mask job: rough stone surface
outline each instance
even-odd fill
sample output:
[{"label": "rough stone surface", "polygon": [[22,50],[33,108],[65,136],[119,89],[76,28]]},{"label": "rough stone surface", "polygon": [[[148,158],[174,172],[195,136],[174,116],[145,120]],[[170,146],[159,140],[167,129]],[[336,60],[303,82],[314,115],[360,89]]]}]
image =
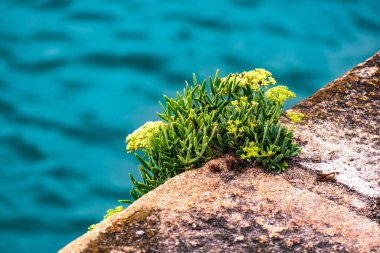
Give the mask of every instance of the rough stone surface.
[{"label": "rough stone surface", "polygon": [[[336,178],[338,182],[346,185],[361,194],[371,197],[380,196],[380,57],[378,52],[374,57],[358,66],[322,89],[308,99],[298,104],[294,109],[306,113],[306,121],[295,129],[295,134],[304,142],[300,163],[308,169],[326,172],[338,172]],[[317,164],[312,157],[321,159]]]},{"label": "rough stone surface", "polygon": [[[95,229],[67,245],[61,252],[276,252],[380,252],[380,95],[380,52],[371,58],[336,80],[293,108],[306,114],[305,120],[295,128],[296,139],[303,149],[299,157],[291,161],[289,169],[281,175],[266,173],[259,167],[244,167],[233,157],[228,155],[209,162],[204,167],[181,174],[141,198],[124,211],[115,215],[103,222]],[[284,118],[285,124],[291,124]]]}]

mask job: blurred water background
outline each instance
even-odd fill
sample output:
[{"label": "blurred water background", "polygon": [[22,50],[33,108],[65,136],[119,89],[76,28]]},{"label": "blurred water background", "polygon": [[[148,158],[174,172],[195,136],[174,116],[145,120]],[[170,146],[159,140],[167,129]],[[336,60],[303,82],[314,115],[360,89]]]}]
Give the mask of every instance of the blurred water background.
[{"label": "blurred water background", "polygon": [[199,79],[213,75],[218,67],[223,74],[262,67],[270,70],[281,84],[287,85],[299,95],[288,107],[309,96],[329,82],[379,50],[380,40],[380,1],[329,0],[323,1],[264,1],[236,0],[216,1],[90,0],[0,0],[0,241],[0,252],[54,252],[86,231],[88,226],[100,220],[106,209],[116,206],[118,199],[126,199],[131,185],[127,174],[132,171],[137,175],[135,158],[125,153],[125,136],[148,120],[155,120],[162,94],[174,95],[175,91],[183,88],[185,79],[191,80],[192,71],[199,75]]}]

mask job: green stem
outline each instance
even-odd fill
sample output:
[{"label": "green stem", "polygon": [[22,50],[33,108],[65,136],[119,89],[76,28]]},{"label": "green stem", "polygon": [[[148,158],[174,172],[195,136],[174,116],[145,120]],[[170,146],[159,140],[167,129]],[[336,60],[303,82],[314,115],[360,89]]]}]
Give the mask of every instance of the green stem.
[{"label": "green stem", "polygon": [[274,114],[272,115],[269,121],[269,123],[272,123],[273,121],[276,117],[278,113],[279,107],[279,103],[276,103],[276,106]]}]

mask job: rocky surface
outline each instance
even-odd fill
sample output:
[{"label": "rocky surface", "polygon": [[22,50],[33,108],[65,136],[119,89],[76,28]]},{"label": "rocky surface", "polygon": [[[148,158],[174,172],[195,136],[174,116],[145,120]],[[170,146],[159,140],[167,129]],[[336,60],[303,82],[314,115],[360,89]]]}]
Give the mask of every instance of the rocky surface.
[{"label": "rocky surface", "polygon": [[[380,52],[336,80],[293,108],[306,114],[305,119],[295,130],[296,141],[304,148],[299,157],[291,161],[289,169],[283,174],[269,174],[256,167],[244,168],[233,156],[225,156],[209,162],[204,167],[181,174],[141,198],[124,211],[115,215],[103,222],[95,229],[67,245],[61,252],[380,252],[380,86]],[[289,124],[284,117],[283,122]]]}]

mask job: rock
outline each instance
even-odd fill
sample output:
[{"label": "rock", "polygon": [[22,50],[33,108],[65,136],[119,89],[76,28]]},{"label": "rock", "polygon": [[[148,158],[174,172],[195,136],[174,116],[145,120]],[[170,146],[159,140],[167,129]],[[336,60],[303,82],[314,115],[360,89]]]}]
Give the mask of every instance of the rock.
[{"label": "rock", "polygon": [[[107,219],[94,229],[67,245],[60,252],[261,252],[380,252],[380,73],[380,51],[377,54],[320,90],[314,95],[292,108],[305,114],[305,120],[295,128],[295,136],[303,151],[297,158],[292,160],[287,171],[281,174],[267,173],[258,167],[244,168],[235,157],[227,156],[215,159],[201,168],[180,174],[144,196],[125,210]],[[290,124],[287,119],[283,118],[284,124]]]}]

